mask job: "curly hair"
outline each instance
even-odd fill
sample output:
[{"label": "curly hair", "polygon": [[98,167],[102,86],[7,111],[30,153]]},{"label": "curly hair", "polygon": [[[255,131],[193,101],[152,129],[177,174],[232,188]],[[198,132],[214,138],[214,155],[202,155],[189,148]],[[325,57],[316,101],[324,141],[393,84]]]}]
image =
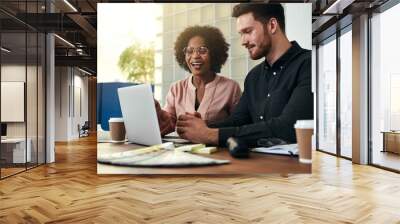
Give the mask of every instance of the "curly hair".
[{"label": "curly hair", "polygon": [[202,37],[204,39],[205,45],[209,50],[210,60],[211,66],[211,70],[215,72],[215,73],[219,73],[223,64],[227,61],[229,45],[226,41],[221,31],[217,28],[210,26],[192,26],[188,27],[178,36],[174,46],[175,54],[176,59],[179,65],[187,71],[191,72],[185,61],[185,55],[183,49],[187,46],[190,39],[196,36]]}]

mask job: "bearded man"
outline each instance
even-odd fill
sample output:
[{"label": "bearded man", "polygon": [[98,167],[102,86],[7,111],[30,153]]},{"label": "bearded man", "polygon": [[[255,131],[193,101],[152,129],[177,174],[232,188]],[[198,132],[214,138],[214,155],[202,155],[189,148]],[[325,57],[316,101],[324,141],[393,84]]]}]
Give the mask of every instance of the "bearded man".
[{"label": "bearded man", "polygon": [[180,136],[193,142],[222,146],[226,146],[227,138],[232,137],[239,138],[244,141],[250,146],[255,146],[269,144],[296,143],[294,125],[297,120],[304,120],[313,119],[313,96],[311,88],[311,51],[301,48],[296,41],[290,42],[285,33],[285,23],[284,8],[279,4],[243,3],[235,6],[232,13],[233,17],[237,18],[236,28],[241,38],[241,44],[247,49],[251,59],[257,60],[262,58],[266,59],[256,66],[247,74],[244,85],[244,90],[238,104],[231,115],[227,119],[207,126],[204,121],[199,118],[198,114],[192,114],[188,113],[179,117],[177,124],[177,131]]}]

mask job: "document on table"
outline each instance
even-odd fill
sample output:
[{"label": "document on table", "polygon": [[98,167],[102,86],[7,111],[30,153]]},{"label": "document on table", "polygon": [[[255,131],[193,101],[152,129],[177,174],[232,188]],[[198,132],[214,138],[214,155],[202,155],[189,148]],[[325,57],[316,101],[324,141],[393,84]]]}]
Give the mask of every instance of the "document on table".
[{"label": "document on table", "polygon": [[278,145],[270,147],[262,147],[254,148],[250,151],[255,152],[271,154],[288,155],[298,155],[298,148],[297,144],[287,144],[285,145]]},{"label": "document on table", "polygon": [[125,166],[150,167],[176,167],[195,166],[218,165],[230,163],[230,161],[226,160],[214,159],[192,154],[190,153],[171,150],[159,149],[161,150],[149,150],[148,152],[144,152],[136,153],[136,152],[141,150],[133,150],[127,151],[122,153],[120,152],[109,154],[99,155],[97,159],[99,163],[103,163],[107,164]]}]

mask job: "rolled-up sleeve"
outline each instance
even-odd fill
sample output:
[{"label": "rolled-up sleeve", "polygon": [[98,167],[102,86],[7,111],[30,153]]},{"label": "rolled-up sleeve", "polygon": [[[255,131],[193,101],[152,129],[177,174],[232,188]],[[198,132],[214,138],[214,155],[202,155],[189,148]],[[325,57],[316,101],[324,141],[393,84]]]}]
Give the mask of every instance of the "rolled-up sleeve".
[{"label": "rolled-up sleeve", "polygon": [[164,106],[163,109],[164,110],[171,114],[176,116],[175,103],[175,95],[174,86],[171,86],[166,96],[166,101]]},{"label": "rolled-up sleeve", "polygon": [[[177,115],[175,106],[176,94],[176,88],[173,84],[173,86],[171,86],[167,94],[166,99],[165,106],[164,104],[163,110],[169,114],[173,122],[171,122],[175,125],[177,119]],[[175,128],[174,126],[173,128]]]}]

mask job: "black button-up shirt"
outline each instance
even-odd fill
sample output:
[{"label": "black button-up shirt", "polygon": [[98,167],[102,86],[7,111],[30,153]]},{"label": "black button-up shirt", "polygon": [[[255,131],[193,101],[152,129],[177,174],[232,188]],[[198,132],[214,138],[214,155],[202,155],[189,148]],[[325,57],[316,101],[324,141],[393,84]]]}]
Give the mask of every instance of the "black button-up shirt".
[{"label": "black button-up shirt", "polygon": [[256,146],[258,141],[262,139],[276,138],[281,139],[288,143],[296,143],[294,125],[297,120],[313,119],[313,95],[311,89],[311,51],[303,49],[293,40],[291,47],[271,66],[265,61],[254,67],[247,75],[245,81],[243,94],[237,106],[229,118],[223,121],[212,124],[209,127],[219,128],[219,145],[226,146],[226,140],[230,137],[237,137],[243,139],[250,146]]}]

